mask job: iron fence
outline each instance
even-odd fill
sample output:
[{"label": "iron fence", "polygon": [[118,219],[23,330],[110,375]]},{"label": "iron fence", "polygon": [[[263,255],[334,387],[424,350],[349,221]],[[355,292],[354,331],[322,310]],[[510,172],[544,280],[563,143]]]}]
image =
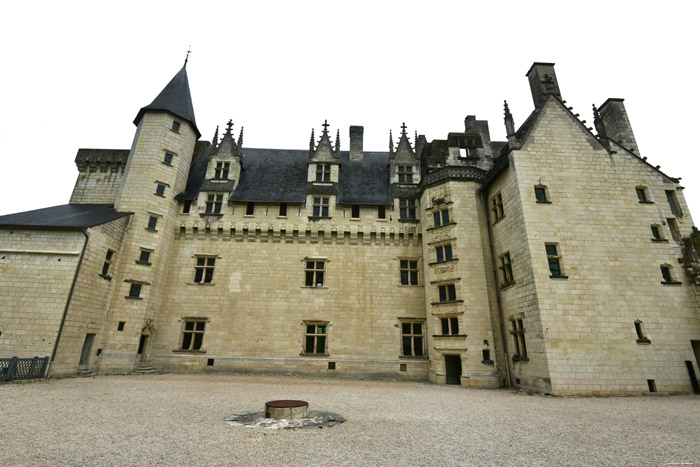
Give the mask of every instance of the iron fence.
[{"label": "iron fence", "polygon": [[9,381],[21,379],[26,379],[43,378],[49,361],[49,356],[41,358],[37,357],[31,358],[20,358],[16,357],[8,358],[0,358],[0,381]]}]

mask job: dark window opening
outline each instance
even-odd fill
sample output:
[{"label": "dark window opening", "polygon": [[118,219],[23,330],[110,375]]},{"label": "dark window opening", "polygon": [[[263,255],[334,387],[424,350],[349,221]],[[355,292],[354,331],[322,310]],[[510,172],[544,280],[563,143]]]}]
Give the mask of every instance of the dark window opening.
[{"label": "dark window opening", "polygon": [[406,372],[407,370],[407,364],[400,364],[400,371],[402,372]]},{"label": "dark window opening", "polygon": [[279,207],[279,214],[277,214],[281,217],[286,217],[287,215],[287,203],[281,203]]},{"label": "dark window opening", "polygon": [[563,277],[561,269],[560,261],[561,257],[558,252],[558,246],[555,244],[546,244],[545,247],[548,260],[549,269],[552,277]]},{"label": "dark window opening", "polygon": [[399,183],[405,184],[409,184],[413,183],[413,166],[398,166],[398,177]]},{"label": "dark window opening", "polygon": [[313,217],[329,217],[329,198],[323,197],[313,197]]},{"label": "dark window opening", "polygon": [[328,362],[328,369],[331,370],[335,370],[336,368],[336,362]]},{"label": "dark window opening", "polygon": [[228,179],[230,167],[230,162],[217,162],[216,165],[214,178],[217,179]]},{"label": "dark window opening", "polygon": [[156,230],[157,222],[158,222],[158,218],[154,216],[150,216],[149,218],[148,225],[148,230]]},{"label": "dark window opening", "polygon": [[119,321],[117,331],[122,332],[124,330],[125,322],[126,321]]},{"label": "dark window opening", "polygon": [[402,356],[423,356],[423,326],[422,322],[401,322],[402,342]]},{"label": "dark window opening", "polygon": [[250,216],[254,215],[255,205],[255,203],[253,202],[248,202],[246,207],[246,211],[245,215]]},{"label": "dark window opening", "polygon": [[141,263],[149,263],[150,257],[151,252],[148,250],[141,250],[140,255],[138,262]]},{"label": "dark window opening", "polygon": [[494,223],[498,221],[504,217],[504,211],[502,198],[501,193],[497,193],[492,199],[492,210],[494,217]]},{"label": "dark window opening", "polygon": [[449,216],[449,210],[446,209],[433,213],[434,219],[434,226],[437,227],[443,226],[449,224],[450,221]]},{"label": "dark window opening", "polygon": [[500,264],[499,269],[501,270],[502,278],[502,287],[505,287],[514,284],[514,280],[511,261],[509,253],[504,253],[500,258]]},{"label": "dark window opening", "polygon": [[316,164],[316,182],[331,182],[331,164]]},{"label": "dark window opening", "polygon": [[104,276],[108,276],[110,267],[111,267],[114,251],[112,250],[107,250],[105,260],[103,265],[101,275]]},{"label": "dark window opening", "polygon": [[166,152],[164,156],[163,162],[167,165],[172,165],[173,155],[173,154]]},{"label": "dark window opening", "polygon": [[207,360],[207,366],[214,366],[214,359],[212,358],[208,359]]},{"label": "dark window opening", "polygon": [[441,325],[442,335],[459,335],[459,321],[457,317],[447,317],[445,318],[441,318]]},{"label": "dark window opening", "polygon": [[418,262],[411,260],[400,260],[400,279],[402,285],[418,285]]},{"label": "dark window opening", "polygon": [[208,194],[207,197],[206,205],[205,209],[205,213],[217,214],[221,213],[221,211],[223,200],[223,194]]},{"label": "dark window opening", "polygon": [[327,325],[323,324],[306,324],[305,343],[305,354],[326,354]]},{"label": "dark window opening", "polygon": [[210,283],[212,282],[215,263],[215,258],[211,257],[197,257],[196,261],[194,283]]},{"label": "dark window opening", "polygon": [[203,338],[205,329],[205,321],[201,320],[185,320],[184,326],[181,350],[188,350],[192,351],[201,350],[203,342]]},{"label": "dark window opening", "polygon": [[649,391],[650,392],[657,392],[657,390],[655,380],[651,379],[649,379],[647,380]]},{"label": "dark window opening", "polygon": [[660,266],[660,268],[664,282],[668,283],[673,282],[673,276],[672,278],[671,268],[668,266]]},{"label": "dark window opening", "polygon": [[547,197],[546,188],[542,187],[535,187],[534,190],[535,190],[536,200],[539,203],[547,203],[548,201]]},{"label": "dark window opening", "polygon": [[173,121],[172,126],[172,131],[177,132],[179,133],[180,125],[180,123],[176,121]]},{"label": "dark window opening", "polygon": [[483,349],[482,352],[482,361],[485,362],[491,362],[490,355],[490,350],[488,349]]},{"label": "dark window opening", "polygon": [[351,218],[356,219],[360,218],[360,206],[358,205],[352,205],[351,208]]},{"label": "dark window opening", "polygon": [[182,213],[185,214],[189,213],[190,212],[191,202],[190,200],[187,200],[183,202]]},{"label": "dark window opening", "polygon": [[164,196],[164,194],[166,187],[164,184],[159,184],[161,183],[157,184],[155,194],[158,196]]},{"label": "dark window opening", "polygon": [[416,219],[416,203],[415,199],[400,199],[399,201],[400,215],[400,219],[407,220],[412,220]]},{"label": "dark window opening", "polygon": [[456,301],[456,288],[454,284],[449,284],[447,285],[442,285],[438,287],[439,295],[439,302],[452,302]]},{"label": "dark window opening", "polygon": [[527,353],[525,337],[525,331],[523,323],[523,319],[519,318],[511,320],[512,324],[512,328],[511,333],[514,339],[514,352],[513,358],[514,360],[523,359],[527,359]]},{"label": "dark window opening", "polygon": [[646,189],[641,187],[637,187],[639,188],[636,188],[636,192],[638,199],[639,203],[646,203],[648,202],[648,198],[646,193]]},{"label": "dark window opening", "polygon": [[651,226],[652,238],[655,240],[662,240],[662,237],[660,231],[659,226],[653,225]]},{"label": "dark window opening", "polygon": [[133,283],[130,285],[129,296],[130,297],[136,298],[140,297],[141,289],[143,284]]},{"label": "dark window opening", "polygon": [[452,252],[452,248],[450,244],[436,247],[436,262],[442,262],[449,261],[453,259]]},{"label": "dark window opening", "polygon": [[378,219],[386,219],[386,207],[384,206],[378,206]]},{"label": "dark window opening", "polygon": [[325,261],[306,261],[305,276],[305,285],[308,287],[322,287],[324,283]]},{"label": "dark window opening", "polygon": [[665,192],[672,214],[676,216],[681,216],[682,214],[677,199],[675,191],[670,190],[666,190]]}]

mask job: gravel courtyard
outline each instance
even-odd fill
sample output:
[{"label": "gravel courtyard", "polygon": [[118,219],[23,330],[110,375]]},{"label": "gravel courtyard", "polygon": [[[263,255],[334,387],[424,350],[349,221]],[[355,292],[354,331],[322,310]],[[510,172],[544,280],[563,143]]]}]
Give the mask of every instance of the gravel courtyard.
[{"label": "gravel courtyard", "polygon": [[[700,464],[700,396],[581,398],[548,397],[509,390],[474,390],[423,383],[388,382],[240,375],[136,375],[75,378],[38,382],[0,385],[0,464],[7,465],[267,465],[605,465],[665,465]],[[276,399],[301,399],[309,402],[311,410],[336,412],[348,420],[335,427],[318,429],[272,430],[232,427],[223,419],[236,414],[262,411],[266,401]]]}]

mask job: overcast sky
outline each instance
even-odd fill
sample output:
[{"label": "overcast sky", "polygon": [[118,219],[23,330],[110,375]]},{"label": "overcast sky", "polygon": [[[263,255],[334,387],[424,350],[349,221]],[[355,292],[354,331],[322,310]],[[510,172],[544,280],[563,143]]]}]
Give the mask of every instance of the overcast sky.
[{"label": "overcast sky", "polygon": [[609,97],[623,97],[641,154],[670,176],[681,177],[691,212],[700,217],[700,152],[695,144],[700,103],[697,54],[699,2],[625,2],[443,2],[439,1],[265,2],[169,2],[6,2],[2,7],[0,99],[0,215],[67,203],[78,173],[73,160],[79,148],[130,148],[134,133],[133,120],[140,108],[150,103],[181,67],[188,47],[193,50],[187,67],[198,126],[205,140],[211,140],[215,127],[233,119],[236,135],[243,124],[246,147],[307,149],[312,126],[318,133],[325,118],[333,134],[340,128],[341,149],[349,149],[349,125],[364,125],[364,150],[387,151],[389,129],[396,135],[404,121],[411,136],[416,130],[431,140],[445,137],[449,131],[462,131],[466,115],[489,120],[492,140],[505,140],[502,103],[507,98],[518,127],[534,108],[525,74],[534,61],[554,62],[563,98],[592,126],[591,104],[601,105]]}]

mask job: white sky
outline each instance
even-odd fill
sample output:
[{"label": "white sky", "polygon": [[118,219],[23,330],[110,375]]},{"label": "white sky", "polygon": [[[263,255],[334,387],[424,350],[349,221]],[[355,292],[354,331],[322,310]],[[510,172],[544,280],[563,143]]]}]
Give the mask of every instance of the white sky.
[{"label": "white sky", "polygon": [[492,140],[506,140],[501,102],[507,98],[518,127],[534,108],[525,74],[533,61],[554,62],[563,98],[592,126],[591,104],[601,105],[609,97],[623,97],[641,153],[670,176],[681,177],[690,209],[700,220],[700,156],[694,137],[700,100],[697,56],[700,2],[617,2],[613,1],[563,2],[371,1],[333,2],[327,1],[183,2],[173,0],[129,2],[7,2],[2,6],[0,89],[0,215],[67,203],[78,173],[73,160],[79,148],[130,148],[135,129],[132,122],[140,107],[148,105],[180,68],[188,48],[192,48],[188,72],[197,122],[204,139],[211,140],[215,127],[233,119],[235,133],[245,126],[245,147],[307,149],[312,126],[318,132],[327,117],[333,136],[340,127],[342,150],[349,147],[348,126],[364,125],[364,150],[387,151],[389,128],[397,135],[404,120],[412,137],[415,129],[429,140],[443,138],[451,131],[462,131],[466,114],[489,120]]}]

